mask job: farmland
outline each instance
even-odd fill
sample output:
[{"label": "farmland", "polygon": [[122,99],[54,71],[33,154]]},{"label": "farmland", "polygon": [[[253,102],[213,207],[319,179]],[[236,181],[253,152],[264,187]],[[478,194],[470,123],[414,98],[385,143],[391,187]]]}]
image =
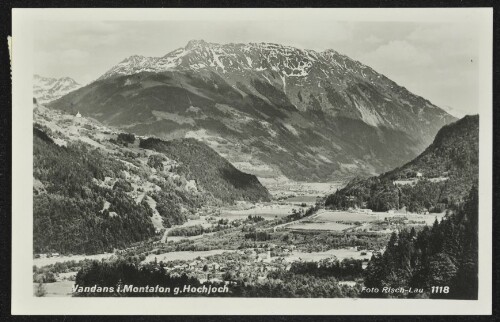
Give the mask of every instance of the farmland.
[{"label": "farmland", "polygon": [[352,227],[352,225],[349,225],[332,222],[325,222],[327,223],[319,222],[303,222],[296,224],[287,226],[287,229],[300,230],[316,230],[337,231],[342,231],[344,230]]},{"label": "farmland", "polygon": [[[229,206],[203,208],[188,218],[187,222],[163,230],[163,239],[146,243],[140,243],[135,246],[118,252],[118,256],[124,258],[135,258],[143,265],[158,263],[164,263],[170,273],[177,274],[186,273],[201,280],[209,279],[213,281],[222,280],[228,273],[257,281],[265,280],[269,271],[285,271],[294,263],[316,262],[326,260],[346,260],[350,259],[362,261],[364,268],[374,252],[382,252],[391,232],[406,226],[416,226],[431,225],[437,217],[440,221],[445,214],[420,215],[406,213],[370,212],[366,210],[334,211],[322,208],[318,206],[312,207],[323,194],[312,184],[299,187],[307,190],[302,192],[295,184],[293,194],[275,198],[273,201],[256,203],[242,202]],[[46,296],[70,296],[73,283],[67,275],[75,272],[57,273],[55,283],[45,283]],[[101,261],[108,261],[113,253],[88,256],[81,256],[41,258],[34,259],[34,265],[39,267],[71,260],[91,259]],[[201,230],[194,235],[182,235],[182,232],[190,233],[190,229]],[[209,275],[203,270],[207,264],[210,269]],[[331,186],[319,184],[319,189]],[[34,290],[37,291],[38,283],[34,283]]]},{"label": "farmland", "polygon": [[271,220],[289,215],[293,211],[291,210],[298,207],[291,204],[279,204],[267,203],[265,204],[258,204],[248,209],[240,210],[222,209],[220,215],[221,218],[226,218],[230,220],[242,219],[246,218],[250,215],[255,216],[260,216],[267,220]]}]

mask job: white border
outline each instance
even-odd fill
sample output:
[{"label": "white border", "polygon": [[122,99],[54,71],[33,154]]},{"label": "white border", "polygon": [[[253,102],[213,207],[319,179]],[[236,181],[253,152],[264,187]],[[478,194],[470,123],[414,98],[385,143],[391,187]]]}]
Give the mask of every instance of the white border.
[{"label": "white border", "polygon": [[[13,9],[13,37],[12,41],[13,65],[13,136],[12,149],[13,153],[12,230],[12,314],[74,314],[78,315],[95,314],[157,315],[162,314],[220,314],[224,315],[235,314],[248,315],[261,314],[342,315],[346,314],[377,315],[409,314],[414,315],[448,315],[491,314],[492,310],[492,87],[492,45],[493,33],[492,22],[493,8],[371,9],[310,9]],[[479,103],[480,125],[480,203],[479,234],[480,238],[479,261],[479,301],[435,300],[359,299],[285,299],[251,298],[38,298],[33,296],[32,275],[32,208],[33,204],[32,185],[32,116],[33,34],[35,26],[45,20],[63,20],[106,21],[185,20],[290,20],[312,14],[317,19],[348,21],[424,21],[428,22],[459,21],[474,21],[479,23],[481,36],[479,43],[480,99]]]}]

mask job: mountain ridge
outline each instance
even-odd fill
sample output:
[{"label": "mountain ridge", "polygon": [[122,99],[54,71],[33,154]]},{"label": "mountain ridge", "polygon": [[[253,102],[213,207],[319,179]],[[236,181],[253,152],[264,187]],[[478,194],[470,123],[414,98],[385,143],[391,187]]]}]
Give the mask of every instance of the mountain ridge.
[{"label": "mountain ridge", "polygon": [[[183,48],[179,48],[161,57],[150,57],[135,55],[131,56],[109,70],[99,78],[100,80],[115,76],[136,74],[142,72],[150,72],[159,73],[174,69],[195,70],[199,72],[208,70],[225,73],[231,72],[242,75],[271,71],[277,73],[272,81],[267,75],[263,75],[269,84],[282,86],[285,95],[287,88],[287,77],[291,81],[303,81],[310,84],[318,83],[318,87],[329,87],[321,85],[322,77],[321,73],[335,81],[330,82],[334,91],[324,93],[332,101],[342,101],[342,93],[338,94],[338,88],[345,84],[339,78],[339,74],[348,72],[376,87],[382,83],[390,88],[395,87],[404,94],[407,90],[371,68],[332,49],[328,49],[321,52],[270,43],[252,43],[246,44],[240,43],[223,45],[214,43],[208,43],[202,40],[192,40]],[[394,125],[390,122],[385,122],[373,111],[360,109],[359,115],[364,122],[371,125],[382,124],[389,127]],[[297,94],[297,98],[292,100],[293,95],[289,95],[290,103],[302,112],[306,110],[305,103],[301,102],[308,98],[300,99]],[[439,108],[418,95],[412,95],[417,102],[424,108]],[[325,107],[325,103],[319,102],[323,111],[333,112]],[[392,99],[386,97],[387,103]]]},{"label": "mountain ridge", "polygon": [[37,74],[34,74],[33,79],[33,95],[37,102],[41,104],[48,103],[61,97],[72,91],[81,87],[82,86],[73,79],[69,77],[54,78],[41,76]]}]

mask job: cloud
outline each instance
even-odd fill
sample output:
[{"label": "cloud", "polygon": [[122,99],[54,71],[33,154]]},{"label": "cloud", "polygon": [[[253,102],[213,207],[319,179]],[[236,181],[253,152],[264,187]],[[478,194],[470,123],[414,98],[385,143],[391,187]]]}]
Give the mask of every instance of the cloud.
[{"label": "cloud", "polygon": [[472,105],[477,96],[478,50],[478,26],[470,22],[450,23],[432,23],[376,21],[339,21],[305,18],[293,20],[245,21],[154,21],[48,21],[37,26],[35,42],[35,73],[53,77],[70,76],[83,83],[96,79],[112,66],[130,55],[162,56],[175,49],[184,46],[190,39],[203,39],[210,42],[224,43],[237,42],[272,42],[321,51],[330,48],[366,64],[417,94],[445,105],[468,107]]},{"label": "cloud", "polygon": [[78,63],[85,59],[86,59],[91,55],[86,51],[75,49],[68,49],[70,50],[66,50],[61,53],[60,58],[65,61],[69,61]]},{"label": "cloud", "polygon": [[424,43],[442,43],[443,41],[452,42],[465,42],[472,41],[477,38],[478,26],[474,24],[448,23],[444,24],[430,24],[418,26],[407,38],[409,40]]},{"label": "cloud", "polygon": [[427,52],[404,40],[395,40],[377,47],[376,49],[362,56],[362,61],[369,65],[384,67],[390,65],[396,68],[407,68],[410,66],[420,67],[432,64],[433,60],[431,56]]},{"label": "cloud", "polygon": [[370,44],[379,44],[384,41],[380,38],[372,34],[373,35],[368,36],[365,40],[365,42],[369,43]]}]

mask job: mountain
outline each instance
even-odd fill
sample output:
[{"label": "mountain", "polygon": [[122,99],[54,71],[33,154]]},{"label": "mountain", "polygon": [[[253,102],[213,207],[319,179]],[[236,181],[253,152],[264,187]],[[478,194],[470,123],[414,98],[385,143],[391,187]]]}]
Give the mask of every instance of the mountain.
[{"label": "mountain", "polygon": [[415,159],[401,167],[387,173],[383,176],[393,179],[400,179],[410,177],[419,172],[425,177],[433,178],[440,177],[452,174],[463,176],[470,173],[475,175],[473,179],[477,180],[478,171],[479,115],[468,116],[469,115],[456,122],[443,127],[437,134],[432,144],[421,154]]},{"label": "mountain", "polygon": [[63,96],[76,89],[82,87],[76,81],[69,77],[57,78],[53,78],[43,77],[35,74],[33,80],[33,95],[36,99],[38,103],[43,104],[50,102],[59,98]]},{"label": "mountain", "polygon": [[151,239],[159,239],[162,228],[185,223],[188,218],[200,212],[203,207],[229,205],[241,200],[253,202],[270,201],[269,193],[254,176],[239,171],[204,143],[191,139],[181,139],[170,142],[157,139],[138,138],[131,134],[116,132],[91,119],[67,115],[39,106],[34,110],[33,147],[33,203],[34,232],[33,244],[35,253],[46,253],[50,252],[86,254],[108,252],[116,248],[123,249],[136,242]]},{"label": "mountain", "polygon": [[351,176],[355,173],[375,174],[381,173],[409,161],[426,147],[440,128],[456,119],[425,99],[415,95],[369,67],[331,50],[320,52],[267,43],[233,44],[220,45],[201,41],[190,41],[186,47],[178,49],[162,57],[131,56],[110,69],[96,81],[51,103],[49,107],[73,113],[79,111],[104,123],[141,135],[152,135],[162,138],[194,137],[205,142],[241,170],[261,176],[285,176],[291,179],[309,181],[327,181]]},{"label": "mountain", "polygon": [[443,127],[437,134],[432,144],[415,159],[400,167],[376,177],[366,178],[357,178],[351,181],[346,187],[327,197],[324,206],[337,209],[345,209],[351,207],[360,207],[380,211],[405,208],[410,211],[415,212],[431,211],[441,212],[447,209],[458,207],[469,193],[473,186],[478,186],[479,132],[479,115],[467,116],[456,122]]}]

